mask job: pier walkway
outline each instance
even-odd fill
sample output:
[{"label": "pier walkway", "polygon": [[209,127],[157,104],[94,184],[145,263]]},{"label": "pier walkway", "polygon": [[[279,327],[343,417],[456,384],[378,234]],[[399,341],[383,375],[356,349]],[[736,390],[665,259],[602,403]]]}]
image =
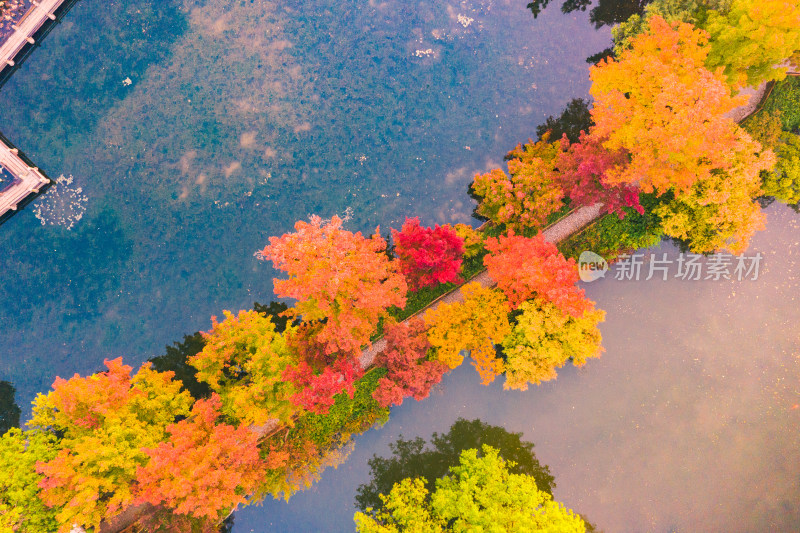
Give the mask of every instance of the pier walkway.
[{"label": "pier walkway", "polygon": [[28,165],[20,156],[17,149],[9,146],[4,140],[0,139],[0,164],[7,174],[13,176],[11,185],[0,191],[0,222],[4,221],[32,196],[37,194],[50,183],[50,179],[41,172],[38,168]]},{"label": "pier walkway", "polygon": [[[18,150],[0,137],[0,165],[12,178],[11,185],[0,190],[0,222],[5,221],[23,205],[37,195],[51,181],[39,169],[26,163],[19,154]],[[56,12],[66,0],[33,0],[31,7],[13,27],[14,31],[0,46],[0,76],[5,76],[16,64],[16,60],[32,45],[36,43],[35,36],[48,22],[56,20]]]}]

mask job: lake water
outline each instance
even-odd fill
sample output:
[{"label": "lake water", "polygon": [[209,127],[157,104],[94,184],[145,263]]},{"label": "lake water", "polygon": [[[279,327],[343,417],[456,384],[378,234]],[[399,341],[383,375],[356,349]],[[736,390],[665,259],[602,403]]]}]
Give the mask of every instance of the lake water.
[{"label": "lake water", "polygon": [[[421,402],[410,400],[392,411],[390,422],[355,439],[355,446],[346,463],[323,474],[322,480],[309,490],[292,497],[289,503],[274,501],[237,511],[234,532],[279,532],[353,531],[354,499],[358,485],[369,482],[368,458],[389,455],[388,445],[398,438],[430,437],[433,432],[446,433],[457,418],[477,419],[519,433],[534,444],[538,460],[549,466],[557,484],[554,497],[607,532],[800,532],[800,328],[800,237],[800,216],[782,205],[768,208],[768,228],[756,237],[747,255],[763,254],[758,280],[679,280],[619,281],[611,277],[585,285],[589,297],[608,313],[601,327],[606,352],[580,369],[562,368],[557,380],[524,391],[503,391],[501,381],[484,387],[471,365],[466,364],[446,376],[434,395]],[[679,252],[669,243],[650,251],[676,261]]]},{"label": "lake water", "polygon": [[311,2],[142,1],[126,2],[80,0],[0,91],[0,129],[50,176],[66,178],[41,199],[43,226],[31,208],[9,220],[0,231],[0,259],[5,280],[0,289],[0,323],[11,324],[0,331],[0,378],[14,382],[24,411],[36,392],[47,390],[54,377],[100,370],[103,358],[123,357],[136,365],[186,334],[210,327],[210,316],[271,300],[272,270],[252,254],[311,212],[325,217],[352,212],[349,228],[372,232],[376,225],[400,227],[404,216],[420,215],[424,223],[468,222],[472,206],[465,189],[475,173],[501,164],[504,153],[533,134],[535,126],[574,97],[586,96],[589,84],[586,57],[608,45],[609,31],[593,31],[584,12],[564,17],[555,9],[535,21],[522,1],[406,2],[321,1]]}]

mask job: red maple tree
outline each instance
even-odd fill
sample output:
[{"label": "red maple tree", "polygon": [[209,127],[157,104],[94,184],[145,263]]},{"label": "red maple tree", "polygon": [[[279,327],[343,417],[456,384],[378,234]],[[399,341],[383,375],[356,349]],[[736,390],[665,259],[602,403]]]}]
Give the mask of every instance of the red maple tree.
[{"label": "red maple tree", "polygon": [[565,135],[561,141],[562,152],[558,155],[556,165],[559,171],[555,173],[555,178],[575,205],[590,206],[602,201],[605,210],[609,213],[615,212],[623,219],[626,213],[623,207],[632,207],[640,213],[645,212],[639,202],[639,191],[637,187],[627,184],[609,183],[606,177],[608,170],[622,168],[627,164],[628,156],[624,150],[612,150],[603,146],[607,139],[602,139],[595,135],[591,135],[581,132],[580,142],[570,144]]},{"label": "red maple tree", "polygon": [[390,325],[385,328],[386,349],[377,357],[376,364],[387,367],[388,373],[379,380],[377,389],[373,392],[373,397],[383,408],[393,404],[401,405],[405,397],[412,396],[419,401],[427,397],[432,386],[439,382],[449,367],[439,361],[426,359],[431,345],[428,340],[424,321],[418,317],[403,323]]},{"label": "red maple tree", "polygon": [[319,414],[326,414],[335,401],[334,397],[338,394],[346,391],[351,398],[354,396],[354,382],[364,374],[357,358],[345,356],[335,360],[332,365],[324,367],[320,372],[315,372],[314,368],[304,361],[295,366],[287,367],[283,375],[284,380],[290,381],[300,390],[290,398],[294,404],[308,411]]},{"label": "red maple tree", "polygon": [[417,290],[424,287],[449,282],[460,283],[459,273],[464,252],[464,242],[450,226],[421,227],[418,218],[406,219],[400,232],[392,229],[392,235],[395,245],[394,251],[400,266],[400,270],[405,277],[411,290]]},{"label": "red maple tree", "polygon": [[578,317],[592,306],[592,302],[585,298],[585,292],[575,286],[580,277],[574,259],[567,260],[558,250],[555,245],[545,240],[541,232],[532,238],[515,235],[510,231],[508,236],[487,239],[485,245],[490,253],[484,257],[484,263],[491,277],[505,294],[514,309],[520,304],[536,295],[552,303],[571,316]]}]

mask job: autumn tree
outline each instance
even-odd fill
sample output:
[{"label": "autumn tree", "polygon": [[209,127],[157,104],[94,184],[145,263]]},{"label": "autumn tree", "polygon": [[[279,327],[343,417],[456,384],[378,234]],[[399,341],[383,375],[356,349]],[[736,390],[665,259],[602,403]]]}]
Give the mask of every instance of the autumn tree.
[{"label": "autumn tree", "polygon": [[290,397],[293,404],[307,411],[317,414],[325,414],[334,403],[336,395],[345,392],[352,397],[354,390],[354,382],[364,374],[357,358],[349,357],[342,357],[337,359],[329,366],[324,367],[320,372],[303,360],[294,366],[288,366],[283,374],[283,379],[292,384],[299,390]]},{"label": "autumn tree", "polygon": [[50,433],[38,430],[22,431],[17,427],[0,436],[0,532],[39,533],[46,531],[55,531],[59,525],[56,515],[61,508],[46,506],[40,498],[40,484],[44,477],[36,471],[37,463],[51,461],[59,451],[56,437]]},{"label": "autumn tree", "polygon": [[763,190],[766,195],[773,196],[780,201],[787,204],[798,204],[800,200],[800,137],[791,133],[785,133],[776,150],[777,163],[773,172],[764,172]]},{"label": "autumn tree", "polygon": [[770,111],[763,111],[750,116],[742,124],[742,126],[752,138],[764,147],[774,151],[780,146],[783,133],[781,113],[778,109]]},{"label": "autumn tree", "polygon": [[656,207],[654,211],[662,220],[664,233],[669,236],[687,241],[689,249],[696,253],[702,253],[726,250],[738,255],[747,249],[750,239],[755,232],[764,228],[764,216],[758,204],[753,199],[761,194],[761,174],[772,169],[775,164],[775,156],[770,150],[762,151],[760,145],[751,139],[742,129],[737,130],[737,142],[741,148],[730,172],[716,170],[693,185],[688,192],[678,195]]},{"label": "autumn tree", "polygon": [[300,221],[295,224],[296,232],[270,238],[270,244],[261,251],[263,258],[271,260],[276,269],[286,272],[289,279],[274,279],[275,292],[279,297],[297,299],[297,304],[287,312],[306,321],[325,321],[318,333],[318,339],[325,347],[326,353],[346,352],[351,354],[360,350],[362,345],[367,344],[381,317],[386,316],[386,309],[391,306],[404,307],[407,288],[405,280],[385,254],[386,243],[377,229],[371,238],[364,238],[360,232],[354,233],[342,229],[343,220],[335,215],[330,221],[323,221],[319,216],[312,216],[309,223]]},{"label": "autumn tree", "polygon": [[112,516],[134,500],[133,489],[137,468],[146,464],[149,456],[142,449],[156,446],[165,436],[165,428],[178,417],[188,414],[191,398],[188,392],[180,392],[181,384],[172,380],[172,374],[154,372],[146,362],[132,378],[130,374],[132,368],[118,359],[104,361],[108,371],[83,378],[77,375],[68,380],[56,378],[51,393],[38,395],[34,403],[33,416],[29,424],[32,428],[49,431],[62,435],[61,448],[53,459],[37,464],[37,471],[45,477],[40,483],[42,500],[49,506],[62,507],[57,514],[60,532],[69,532],[73,524],[97,528],[103,518]]},{"label": "autumn tree", "polygon": [[721,73],[708,71],[704,65],[708,52],[707,34],[684,23],[669,24],[659,16],[650,17],[647,31],[632,39],[631,48],[623,51],[618,60],[608,60],[591,67],[592,93],[596,103],[591,112],[596,124],[593,134],[605,139],[604,146],[610,150],[626,150],[631,156],[628,164],[608,169],[606,173],[607,183],[636,185],[645,192],[675,190],[679,193],[688,191],[694,183],[708,178],[714,170],[732,172],[741,148],[738,143],[738,126],[723,115],[741,103],[742,99],[732,97]]},{"label": "autumn tree", "polygon": [[461,289],[464,301],[453,303],[443,303],[427,311],[424,318],[429,327],[428,338],[435,351],[436,359],[453,370],[464,361],[460,351],[469,350],[473,363],[484,384],[488,384],[503,371],[503,364],[501,359],[497,357],[494,344],[499,343],[511,330],[508,318],[510,308],[504,296],[499,292],[483,287],[477,282],[465,284]]},{"label": "autumn tree", "polygon": [[188,360],[197,370],[197,379],[207,384],[221,398],[221,411],[232,420],[248,424],[262,425],[270,419],[277,419],[284,423],[290,420],[296,410],[289,399],[296,391],[291,383],[283,381],[283,374],[287,366],[295,362],[284,337],[275,332],[275,327],[270,318],[254,311],[241,311],[236,315],[224,310],[225,319],[221,322],[212,316],[212,329],[203,335],[206,344],[199,353]]},{"label": "autumn tree", "polygon": [[484,250],[483,245],[484,235],[466,224],[456,224],[452,228],[458,236],[462,239],[464,248],[464,259],[470,259],[479,256]]},{"label": "autumn tree", "polygon": [[406,219],[400,232],[392,229],[392,237],[394,244],[394,252],[399,263],[400,271],[405,277],[410,289],[414,291],[424,287],[450,282],[457,283],[461,281],[459,276],[464,250],[464,242],[450,226],[421,227],[418,218]]},{"label": "autumn tree", "polygon": [[484,446],[482,456],[474,449],[465,450],[460,457],[460,464],[450,468],[449,475],[438,479],[433,493],[427,490],[422,479],[407,478],[394,485],[388,495],[382,495],[384,510],[374,515],[358,512],[353,516],[359,533],[386,533],[406,531],[433,532],[456,531],[509,531],[582,533],[586,530],[583,520],[536,486],[534,479],[527,475],[509,473],[509,464],[491,446]]},{"label": "autumn tree", "polygon": [[605,139],[581,132],[579,142],[570,144],[565,138],[561,144],[563,151],[557,158],[557,181],[575,206],[590,206],[599,202],[603,204],[603,209],[610,214],[616,212],[620,219],[625,216],[624,207],[631,207],[641,214],[643,209],[639,202],[639,192],[637,187],[629,184],[612,184],[608,182],[607,173],[610,169],[621,169],[627,164],[628,156],[624,150],[611,150],[603,146]]},{"label": "autumn tree", "polygon": [[800,4],[794,1],[774,0],[732,0],[727,8],[722,10],[709,10],[702,27],[709,33],[711,48],[705,65],[711,70],[723,68],[728,81],[734,87],[751,86],[756,87],[764,81],[785,79],[787,68],[778,66],[800,51]]},{"label": "autumn tree", "polygon": [[591,307],[591,302],[585,298],[585,292],[576,286],[579,276],[574,258],[567,260],[558,250],[555,245],[545,240],[541,233],[532,238],[511,234],[487,239],[486,246],[490,253],[484,257],[484,263],[490,276],[504,293],[513,308],[517,308],[522,302],[536,296],[552,303],[569,315],[578,317]]},{"label": "autumn tree", "polygon": [[788,59],[797,61],[800,48],[800,5],[780,0],[656,0],[647,6],[642,16],[635,15],[613,30],[617,55],[630,46],[633,39],[645,31],[650,20],[656,15],[670,22],[682,22],[691,24],[707,32],[709,36],[709,52],[704,64],[711,72],[721,68],[728,83],[735,89],[748,85],[755,87],[766,81],[784,79],[787,69],[782,64]]},{"label": "autumn tree", "polygon": [[487,173],[476,175],[470,189],[470,194],[479,202],[475,214],[496,224],[504,224],[509,228],[520,232],[527,228],[538,228],[546,225],[547,217],[558,210],[562,205],[561,201],[563,194],[553,177],[553,161],[558,151],[558,147],[545,141],[519,146],[508,155],[508,175],[501,169],[494,169]]},{"label": "autumn tree", "polygon": [[222,401],[216,393],[208,399],[195,402],[189,418],[167,426],[168,439],[154,447],[143,450],[151,458],[147,464],[138,468],[137,475],[139,500],[156,505],[166,505],[178,513],[200,518],[223,519],[226,512],[245,502],[258,483],[262,466],[258,446],[258,435],[244,426],[235,427],[219,421]]},{"label": "autumn tree", "polygon": [[387,407],[393,404],[401,405],[405,397],[412,396],[418,401],[427,397],[432,386],[439,382],[442,376],[448,369],[446,365],[437,360],[429,360],[428,353],[431,345],[427,337],[426,326],[422,319],[412,318],[407,323],[391,324],[385,328],[386,349],[376,358],[376,364],[387,369],[387,375],[381,378],[373,395],[379,405]]},{"label": "autumn tree", "polygon": [[526,390],[529,384],[536,384],[556,378],[556,370],[564,365],[567,360],[571,360],[575,366],[582,366],[588,358],[598,357],[602,351],[601,336],[597,324],[604,319],[605,313],[601,310],[587,309],[581,317],[574,317],[567,314],[553,304],[538,298],[521,303],[518,309],[520,313],[510,335],[505,338],[502,344],[504,349],[506,374],[504,388]]}]

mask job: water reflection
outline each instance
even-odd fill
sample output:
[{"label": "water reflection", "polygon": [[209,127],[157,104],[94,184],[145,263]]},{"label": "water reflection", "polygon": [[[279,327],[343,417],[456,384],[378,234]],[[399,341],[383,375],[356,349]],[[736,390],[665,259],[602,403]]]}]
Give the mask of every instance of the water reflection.
[{"label": "water reflection", "polygon": [[[590,21],[598,28],[605,25],[612,26],[628,19],[631,15],[643,13],[645,6],[652,0],[598,0],[596,5],[590,10]],[[564,0],[560,10],[565,14],[579,10],[584,11],[593,4],[593,0]],[[526,5],[536,18],[548,6],[551,0],[534,0]]]},{"label": "water reflection", "polygon": [[510,432],[501,427],[488,424],[477,419],[471,421],[459,417],[446,434],[434,433],[430,439],[430,447],[426,446],[426,441],[420,437],[408,440],[401,437],[388,446],[393,456],[386,458],[375,455],[369,461],[371,481],[358,487],[355,499],[356,505],[363,513],[369,507],[377,510],[383,507],[379,494],[389,494],[393,486],[405,478],[421,478],[425,480],[427,490],[431,494],[435,488],[434,482],[448,473],[450,467],[458,466],[461,452],[468,449],[481,450],[484,444],[496,448],[503,459],[517,463],[508,471],[517,474],[525,474],[534,477],[538,489],[551,495],[556,484],[547,466],[540,463],[533,451],[534,444],[521,439],[522,434]]},{"label": "water reflection", "polygon": [[15,403],[15,394],[16,390],[12,383],[5,381],[0,381],[0,436],[4,435],[8,430],[14,427],[19,427],[21,410],[19,406]]}]

